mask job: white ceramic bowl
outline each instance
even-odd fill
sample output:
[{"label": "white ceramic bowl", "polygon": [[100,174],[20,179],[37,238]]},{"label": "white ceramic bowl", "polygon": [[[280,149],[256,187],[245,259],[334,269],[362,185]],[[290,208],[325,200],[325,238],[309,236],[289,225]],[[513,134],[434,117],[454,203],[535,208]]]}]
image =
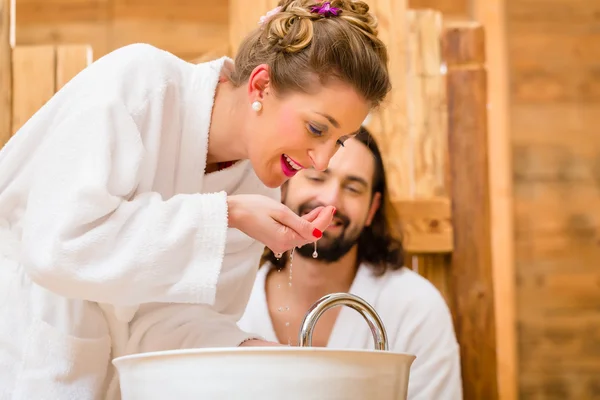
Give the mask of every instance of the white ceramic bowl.
[{"label": "white ceramic bowl", "polygon": [[282,400],[406,400],[410,368],[416,356],[377,350],[340,350],[328,348],[302,347],[287,347],[246,347],[180,350],[138,354],[118,358],[112,361],[119,373],[122,400],[219,400]]}]

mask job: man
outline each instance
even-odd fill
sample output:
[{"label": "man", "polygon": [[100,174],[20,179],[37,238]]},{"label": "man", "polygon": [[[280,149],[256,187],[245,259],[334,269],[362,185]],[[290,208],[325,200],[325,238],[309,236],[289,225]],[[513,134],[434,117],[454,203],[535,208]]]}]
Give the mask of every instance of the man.
[{"label": "man", "polygon": [[[348,292],[360,296],[372,305],[380,315],[387,331],[390,351],[414,354],[417,358],[410,369],[409,400],[449,400],[462,399],[462,387],[458,347],[449,310],[439,291],[428,281],[403,265],[402,245],[392,235],[386,219],[392,211],[387,203],[384,171],[379,150],[367,129],[362,129],[356,137],[348,140],[332,159],[326,171],[304,170],[289,181],[282,191],[283,202],[300,216],[321,205],[332,205],[337,208],[334,220],[317,244],[317,257],[313,258],[313,244],[294,250],[291,275],[289,253],[277,260],[269,250],[264,255],[246,311],[239,323],[241,328],[275,342],[296,345],[300,325],[309,307],[324,295],[334,292]],[[357,312],[347,307],[336,307],[324,313],[318,322],[313,333],[313,346],[373,349],[373,339],[367,324]]]}]

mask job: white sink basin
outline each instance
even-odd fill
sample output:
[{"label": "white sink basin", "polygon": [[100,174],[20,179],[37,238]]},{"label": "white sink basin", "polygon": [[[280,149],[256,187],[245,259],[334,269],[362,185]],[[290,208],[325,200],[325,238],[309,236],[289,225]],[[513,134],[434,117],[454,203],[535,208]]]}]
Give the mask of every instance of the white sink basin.
[{"label": "white sink basin", "polygon": [[378,350],[336,350],[327,348],[295,347],[280,347],[244,347],[238,348],[181,350],[139,354],[118,358],[113,361],[120,377],[122,400],[193,400],[271,400],[318,400],[406,400],[410,367],[415,356]]},{"label": "white sink basin", "polygon": [[[335,293],[323,297],[308,310],[299,334],[300,347],[247,347],[179,350],[129,355],[112,360],[119,374],[122,400],[273,400],[406,400],[411,366],[416,357],[412,355],[389,352],[386,331],[376,311],[363,299],[347,293]],[[375,350],[343,350],[311,347],[313,330],[318,319],[328,309],[340,305],[350,306],[365,318],[373,334]]]}]

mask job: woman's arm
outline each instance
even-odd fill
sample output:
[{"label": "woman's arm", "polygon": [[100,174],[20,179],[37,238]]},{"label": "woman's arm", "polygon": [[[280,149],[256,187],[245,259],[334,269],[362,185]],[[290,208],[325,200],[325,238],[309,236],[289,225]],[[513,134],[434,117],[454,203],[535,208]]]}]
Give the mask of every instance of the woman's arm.
[{"label": "woman's arm", "polygon": [[38,152],[36,175],[31,185],[23,221],[22,263],[34,282],[64,296],[124,306],[152,302],[211,303],[214,298],[225,245],[227,226],[227,202],[225,193],[177,195],[165,201],[158,193],[134,194],[143,170],[156,168],[148,160],[145,147],[136,123],[124,105],[118,102],[107,102],[91,106],[72,114],[48,134],[52,136]]}]

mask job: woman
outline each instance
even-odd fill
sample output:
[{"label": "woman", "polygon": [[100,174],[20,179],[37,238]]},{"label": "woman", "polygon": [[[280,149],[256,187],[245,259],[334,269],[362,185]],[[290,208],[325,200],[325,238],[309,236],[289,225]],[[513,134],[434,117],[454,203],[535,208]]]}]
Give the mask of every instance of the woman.
[{"label": "woman", "polygon": [[118,381],[110,359],[127,354],[181,348],[270,344],[235,327],[246,305],[264,244],[277,253],[318,240],[332,219],[333,207],[321,208],[302,218],[280,205],[278,187],[302,168],[324,169],[343,141],[357,131],[370,110],[381,102],[390,88],[385,47],[376,36],[376,25],[365,3],[342,0],[324,4],[308,0],[286,1],[260,21],[261,25],[244,40],[233,64],[227,57],[195,66],[148,45],[130,45],[105,56],[80,73],[31,118],[0,153],[0,321],[0,399],[67,399],[118,398]]}]

